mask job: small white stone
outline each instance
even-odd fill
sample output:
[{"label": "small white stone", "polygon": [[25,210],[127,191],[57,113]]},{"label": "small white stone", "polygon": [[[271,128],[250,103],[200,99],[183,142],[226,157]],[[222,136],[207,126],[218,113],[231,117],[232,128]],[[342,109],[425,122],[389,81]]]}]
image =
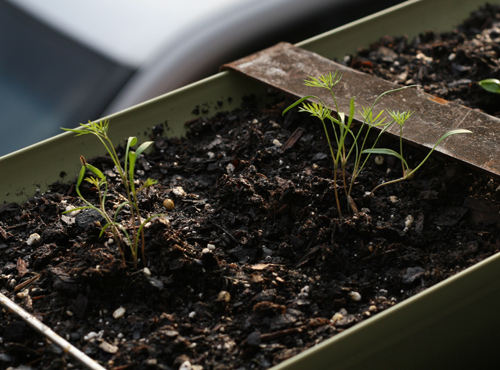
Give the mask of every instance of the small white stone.
[{"label": "small white stone", "polygon": [[[66,215],[70,217],[74,217],[79,213],[82,211],[80,209],[73,211],[66,214]],[[65,211],[69,211],[75,208],[77,208],[71,205],[68,205],[65,209]]]},{"label": "small white stone", "polygon": [[113,312],[113,315],[112,315],[114,319],[118,319],[124,316],[126,309],[123,307],[121,307],[119,308]]},{"label": "small white stone", "polygon": [[281,147],[282,145],[280,141],[278,139],[274,139],[273,141],[273,145],[277,147]]},{"label": "small white stone", "polygon": [[374,160],[377,165],[382,165],[384,162],[384,157],[382,155],[379,155],[375,156]]},{"label": "small white stone", "polygon": [[104,351],[111,354],[114,354],[118,352],[118,347],[112,344],[105,341],[103,341],[99,344],[99,348],[100,348]]},{"label": "small white stone", "polygon": [[356,292],[357,291],[352,291],[348,293],[350,294],[349,295],[352,300],[357,302],[361,300],[362,297],[361,297],[360,293]]},{"label": "small white stone", "polygon": [[226,167],[226,171],[228,175],[230,175],[234,174],[235,168],[233,164],[229,163]]},{"label": "small white stone", "polygon": [[408,215],[405,220],[405,226],[404,231],[407,231],[411,226],[414,221],[414,217],[412,215]]},{"label": "small white stone", "polygon": [[175,186],[172,190],[172,193],[179,197],[185,197],[186,195],[186,193],[184,189],[180,186],[176,187]]},{"label": "small white stone", "polygon": [[104,334],[104,331],[102,330],[97,333],[93,331],[89,332],[88,334],[84,336],[84,340],[87,341],[94,339],[101,339]]},{"label": "small white stone", "polygon": [[151,276],[151,270],[150,272],[149,268],[145,267],[143,270],[144,274],[147,276]]},{"label": "small white stone", "polygon": [[10,281],[9,279],[8,286],[10,288],[15,288],[17,284],[17,281],[15,279],[11,279]]},{"label": "small white stone", "polygon": [[375,195],[371,192],[368,191],[364,193],[363,198],[368,199],[372,198]]},{"label": "small white stone", "polygon": [[394,204],[398,202],[400,200],[395,196],[394,195],[389,197],[390,202]]},{"label": "small white stone", "polygon": [[196,317],[196,313],[195,311],[191,311],[188,315],[188,317],[192,319]]},{"label": "small white stone", "polygon": [[214,244],[207,244],[207,248],[210,250],[215,250],[215,248],[216,248]]},{"label": "small white stone", "polygon": [[184,361],[179,368],[179,370],[192,370],[192,366],[190,362],[188,361]]},{"label": "small white stone", "polygon": [[32,233],[34,234],[31,234],[26,242],[26,244],[30,246],[38,243],[41,239],[40,235],[36,233]]},{"label": "small white stone", "polygon": [[340,312],[338,312],[334,314],[331,319],[332,324],[334,324],[339,321],[344,317]]},{"label": "small white stone", "polygon": [[16,297],[22,299],[26,298],[29,294],[29,293],[28,289],[25,289],[20,292],[16,294]]}]

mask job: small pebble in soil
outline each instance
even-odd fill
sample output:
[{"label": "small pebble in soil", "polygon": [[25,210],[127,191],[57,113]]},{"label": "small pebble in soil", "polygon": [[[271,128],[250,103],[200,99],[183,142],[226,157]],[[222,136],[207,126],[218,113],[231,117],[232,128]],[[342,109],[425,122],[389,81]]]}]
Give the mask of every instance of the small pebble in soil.
[{"label": "small pebble in soil", "polygon": [[375,163],[378,165],[382,165],[384,162],[384,157],[380,155],[377,155],[374,159]]},{"label": "small pebble in soil", "polygon": [[179,370],[191,370],[192,368],[191,363],[188,361],[184,361],[179,368]]},{"label": "small pebble in soil", "polygon": [[37,244],[41,239],[40,235],[36,233],[34,233],[30,235],[26,242],[27,245],[29,246]]},{"label": "small pebble in soil", "polygon": [[414,217],[412,215],[408,215],[405,220],[405,226],[404,230],[405,232],[408,231],[412,224],[414,220]]},{"label": "small pebble in soil", "polygon": [[164,288],[164,284],[159,280],[151,277],[150,279],[149,277],[149,283],[154,287],[160,290],[162,290]]},{"label": "small pebble in soil", "polygon": [[217,299],[219,301],[227,303],[230,301],[231,297],[230,293],[226,291],[222,291],[220,292],[219,293]]},{"label": "small pebble in soil", "polygon": [[66,205],[65,211],[69,213],[65,214],[70,217],[74,217],[79,213],[82,211],[79,209],[74,211],[68,212],[69,211],[76,208],[75,206],[69,205],[67,207]]},{"label": "small pebble in soil", "polygon": [[207,248],[212,251],[215,250],[215,245],[213,244],[209,244],[211,243],[207,244]]},{"label": "small pebble in soil", "polygon": [[186,192],[181,186],[177,186],[172,189],[172,193],[176,196],[183,198],[184,197],[188,194]]},{"label": "small pebble in soil", "polygon": [[104,330],[102,330],[98,332],[99,333],[92,331],[88,333],[88,334],[84,336],[84,341],[89,341],[93,339],[101,339],[104,333]]},{"label": "small pebble in soil", "polygon": [[143,270],[143,273],[147,276],[151,276],[151,270],[150,272],[149,268],[145,267]]},{"label": "small pebble in soil", "polygon": [[[415,177],[415,173],[413,173],[410,175],[405,179],[411,180]],[[408,174],[412,172],[414,170],[410,168],[409,167],[406,171],[407,174],[408,172]]]},{"label": "small pebble in soil", "polygon": [[22,299],[26,298],[29,294],[29,293],[28,289],[25,289],[20,292],[16,294],[16,297]]},{"label": "small pebble in soil", "polygon": [[16,284],[17,286],[17,281],[15,279],[11,279],[8,283],[8,287],[11,288],[15,288]]},{"label": "small pebble in soil", "polygon": [[117,309],[113,312],[113,315],[112,315],[114,319],[118,319],[124,316],[126,309],[123,307],[121,307]]},{"label": "small pebble in soil", "polygon": [[400,200],[395,196],[390,196],[389,198],[390,202],[394,204],[398,202]]},{"label": "small pebble in soil", "polygon": [[340,313],[338,312],[334,314],[331,319],[331,322],[334,323],[338,321],[343,318],[343,315]]},{"label": "small pebble in soil", "polygon": [[352,300],[357,302],[361,300],[362,297],[361,297],[360,293],[359,293],[355,291],[351,291],[350,293],[349,291],[349,296]]},{"label": "small pebble in soil", "polygon": [[403,283],[406,284],[411,284],[417,279],[421,277],[425,274],[425,270],[422,267],[419,266],[415,267],[411,267],[406,270],[402,278]]},{"label": "small pebble in soil", "polygon": [[118,347],[114,345],[103,340],[99,345],[99,349],[100,348],[105,352],[112,354],[114,354],[118,352]]},{"label": "small pebble in soil", "polygon": [[277,147],[281,147],[282,145],[282,144],[278,139],[274,139],[273,141],[273,145]]},{"label": "small pebble in soil", "polygon": [[163,201],[163,205],[167,210],[171,210],[174,209],[175,205],[172,199],[171,199],[168,198]]}]

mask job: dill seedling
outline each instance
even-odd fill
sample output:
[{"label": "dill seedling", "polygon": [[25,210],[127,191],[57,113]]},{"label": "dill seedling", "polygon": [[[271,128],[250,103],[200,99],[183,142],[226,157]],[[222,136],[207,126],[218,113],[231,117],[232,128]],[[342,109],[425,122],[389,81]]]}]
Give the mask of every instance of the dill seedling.
[{"label": "dill seedling", "polygon": [[[137,189],[134,180],[135,165],[137,159],[143,151],[147,149],[152,143],[151,141],[143,142],[134,152],[131,148],[137,144],[137,137],[128,137],[125,154],[123,167],[117,153],[107,134],[109,124],[107,120],[100,122],[90,122],[86,124],[80,124],[80,128],[72,129],[63,128],[63,130],[73,132],[79,136],[89,134],[96,136],[104,146],[112,160],[119,175],[126,194],[126,200],[117,206],[112,216],[109,215],[105,205],[108,192],[108,185],[105,175],[97,168],[86,162],[85,157],[79,156],[82,166],[77,180],[76,191],[80,199],[87,205],[69,210],[63,213],[72,212],[76,210],[89,209],[95,210],[104,218],[106,223],[101,229],[100,236],[109,228],[122,256],[123,262],[125,262],[124,245],[129,245],[135,267],[137,267],[139,248],[141,249],[143,262],[145,264],[145,241],[143,229],[146,223],[159,214],[150,216],[143,220],[140,213],[137,196],[139,192],[156,184],[156,180],[148,179]],[[80,191],[80,186],[84,180],[92,184],[97,190],[99,198],[99,205],[95,206],[83,197]],[[128,205],[131,215],[127,227],[117,221],[117,217],[121,210]],[[95,176],[85,177],[87,171],[91,172]],[[131,230],[130,234],[127,229]]]},{"label": "dill seedling", "polygon": [[[407,86],[387,91],[378,96],[370,108],[362,107],[363,111],[359,113],[363,118],[363,123],[356,133],[352,130],[354,115],[356,109],[354,97],[350,99],[349,112],[347,119],[345,113],[340,111],[334,91],[334,86],[339,83],[342,77],[339,71],[318,77],[310,77],[303,82],[307,86],[322,88],[326,89],[330,92],[333,99],[335,109],[337,113],[333,115],[331,109],[318,97],[314,95],[308,95],[298,100],[284,110],[283,114],[300,104],[299,112],[305,112],[319,119],[323,126],[333,162],[335,200],[340,217],[342,217],[339,196],[337,188],[338,172],[340,171],[342,178],[343,188],[346,195],[348,208],[356,212],[355,205],[351,195],[353,185],[366,164],[371,154],[391,155],[397,157],[401,162],[403,173],[402,177],[379,185],[373,189],[371,193],[383,186],[401,181],[410,178],[423,164],[428,158],[439,143],[451,135],[471,132],[467,130],[461,129],[449,131],[441,137],[421,163],[414,169],[410,169],[404,158],[402,140],[404,123],[414,113],[410,112],[400,112],[389,111],[392,120],[388,121],[386,117],[382,117],[383,111],[375,115],[373,109],[377,103],[384,95],[414,87],[417,85]],[[382,134],[395,123],[399,124],[400,153],[390,149],[376,148],[377,143]],[[375,127],[380,130],[371,148],[365,149],[370,131]],[[354,164],[351,176],[348,182],[346,176],[346,164],[352,155],[354,159]],[[328,131],[328,122],[332,126],[335,144],[335,149]],[[346,140],[350,136],[353,140],[353,144],[347,149]],[[307,100],[314,102],[305,102]]]}]

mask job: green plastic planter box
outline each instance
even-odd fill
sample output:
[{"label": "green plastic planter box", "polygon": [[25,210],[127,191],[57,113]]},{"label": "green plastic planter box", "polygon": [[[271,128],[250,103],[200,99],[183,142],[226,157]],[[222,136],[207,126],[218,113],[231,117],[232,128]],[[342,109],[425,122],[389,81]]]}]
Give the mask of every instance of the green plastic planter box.
[{"label": "green plastic planter box", "polygon": [[[496,255],[419,294],[278,365],[274,370],[347,369],[440,369],[471,369],[498,368],[500,361],[500,256]],[[108,117],[111,122],[111,138],[116,142],[134,134],[144,141],[153,125],[167,123],[167,135],[183,135],[185,122],[197,117],[193,112],[197,108],[210,116],[220,110],[229,110],[238,106],[243,96],[250,94],[263,95],[267,88],[257,82],[229,71],[219,74]],[[331,59],[342,59],[345,54],[354,52],[359,46],[366,46],[385,35],[407,35],[411,38],[420,32],[431,30],[438,32],[450,30],[482,4],[476,0],[412,0],[296,45]],[[72,180],[80,168],[77,158],[82,154],[87,157],[103,153],[99,143],[88,136],[76,137],[71,133],[63,133],[50,139],[0,158],[0,202],[22,202],[39,190],[44,191],[52,182]],[[494,0],[489,3],[500,3],[500,0]]]}]

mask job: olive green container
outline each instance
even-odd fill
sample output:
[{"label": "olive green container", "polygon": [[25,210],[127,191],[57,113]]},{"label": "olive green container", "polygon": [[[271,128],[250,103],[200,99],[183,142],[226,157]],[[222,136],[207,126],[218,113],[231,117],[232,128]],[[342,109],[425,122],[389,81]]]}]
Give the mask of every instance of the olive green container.
[{"label": "olive green container", "polygon": [[[500,365],[500,256],[494,256],[409,299],[276,366],[274,370],[348,369],[405,369],[481,369]],[[264,96],[267,88],[257,82],[229,70],[110,116],[110,135],[114,143],[133,135],[144,141],[155,124],[166,124],[168,135],[177,136],[185,134],[184,123],[197,117],[193,112],[198,108],[210,115],[220,110],[229,110],[237,107],[243,96],[250,94]],[[296,45],[331,59],[342,59],[344,55],[354,53],[358,47],[368,45],[385,35],[406,35],[410,38],[425,30],[443,31],[450,30],[483,3],[476,0],[412,0],[305,41]],[[63,133],[52,138],[0,158],[0,202],[23,202],[37,191],[44,191],[55,181],[70,181],[78,172],[80,165],[78,159],[81,154],[87,157],[103,153],[99,143],[88,136],[76,137],[71,133]],[[500,0],[494,0],[489,3],[500,3]]]}]

